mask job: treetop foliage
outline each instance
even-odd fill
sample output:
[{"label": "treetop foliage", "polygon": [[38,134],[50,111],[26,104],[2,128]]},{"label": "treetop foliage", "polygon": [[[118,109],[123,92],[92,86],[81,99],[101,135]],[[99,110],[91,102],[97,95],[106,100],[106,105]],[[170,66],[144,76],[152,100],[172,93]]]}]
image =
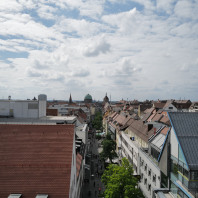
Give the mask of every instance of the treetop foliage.
[{"label": "treetop foliage", "polygon": [[112,164],[112,160],[117,157],[117,153],[115,151],[116,146],[116,142],[115,141],[111,139],[111,135],[108,133],[105,138],[102,142],[103,150],[100,155],[101,159],[103,159],[105,162],[108,158]]},{"label": "treetop foliage", "polygon": [[114,164],[110,164],[104,172],[102,176],[102,182],[104,183],[106,191],[104,192],[105,198],[142,198],[144,197],[138,187],[138,179],[133,176],[133,169],[132,164],[131,166],[129,162],[125,157],[124,159],[123,157],[121,166]]},{"label": "treetop foliage", "polygon": [[97,111],[95,115],[94,120],[92,122],[93,126],[96,130],[100,130],[102,127],[102,116],[101,112]]}]

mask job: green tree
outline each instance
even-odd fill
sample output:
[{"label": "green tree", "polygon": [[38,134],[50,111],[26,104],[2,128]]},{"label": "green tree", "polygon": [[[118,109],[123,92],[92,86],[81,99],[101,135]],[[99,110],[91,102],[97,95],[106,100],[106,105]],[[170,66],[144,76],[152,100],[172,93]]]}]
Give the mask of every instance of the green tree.
[{"label": "green tree", "polygon": [[116,146],[116,142],[115,141],[111,139],[111,135],[108,133],[105,138],[102,142],[102,145],[103,149],[101,153],[100,154],[100,158],[104,161],[106,161],[108,158],[112,164],[112,160],[117,157],[117,153],[115,151]]},{"label": "green tree", "polygon": [[94,119],[92,122],[93,126],[96,130],[100,130],[102,127],[102,116],[101,112],[97,111],[99,112],[96,112]]},{"label": "green tree", "polygon": [[137,178],[133,176],[133,169],[129,162],[125,157],[124,159],[123,157],[121,166],[120,166],[116,164],[110,164],[104,172],[102,176],[102,182],[103,182],[105,186],[105,190],[104,194],[105,198],[142,198],[144,197],[142,193],[138,187],[138,180]]}]

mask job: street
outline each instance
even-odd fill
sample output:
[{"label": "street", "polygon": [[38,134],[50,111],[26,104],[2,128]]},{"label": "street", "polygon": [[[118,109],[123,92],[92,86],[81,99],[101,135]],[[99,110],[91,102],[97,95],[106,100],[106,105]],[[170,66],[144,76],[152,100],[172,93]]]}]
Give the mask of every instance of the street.
[{"label": "street", "polygon": [[104,192],[104,186],[101,181],[101,176],[104,170],[104,166],[103,162],[99,159],[99,152],[102,148],[97,145],[100,145],[102,141],[103,140],[99,140],[95,139],[95,134],[93,134],[90,140],[90,149],[91,153],[90,162],[90,170],[89,183],[88,181],[84,182],[83,188],[82,191],[82,198],[85,198],[90,197],[88,198],[103,197],[98,195]]}]

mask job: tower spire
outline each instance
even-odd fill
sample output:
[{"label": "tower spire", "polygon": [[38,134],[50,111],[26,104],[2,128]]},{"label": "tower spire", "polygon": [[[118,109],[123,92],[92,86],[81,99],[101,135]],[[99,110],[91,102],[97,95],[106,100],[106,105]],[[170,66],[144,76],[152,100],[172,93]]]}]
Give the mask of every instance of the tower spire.
[{"label": "tower spire", "polygon": [[72,104],[73,103],[71,95],[71,94],[70,92],[69,104]]}]

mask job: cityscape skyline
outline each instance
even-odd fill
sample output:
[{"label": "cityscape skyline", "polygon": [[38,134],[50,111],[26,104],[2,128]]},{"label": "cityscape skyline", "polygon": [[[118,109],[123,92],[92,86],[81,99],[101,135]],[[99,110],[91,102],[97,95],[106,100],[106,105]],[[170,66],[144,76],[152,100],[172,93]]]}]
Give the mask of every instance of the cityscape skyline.
[{"label": "cityscape skyline", "polygon": [[106,93],[115,101],[123,99],[130,100],[136,99],[141,101],[145,100],[170,99],[189,99],[193,101],[198,101],[197,85],[198,81],[198,13],[198,2],[191,0],[144,0],[106,0],[102,1],[94,0],[50,0],[46,1],[24,0],[11,0],[8,2],[0,1],[0,19],[1,23],[0,36],[0,98],[5,99],[10,95],[15,99],[24,99],[36,96],[42,93],[47,95],[48,99],[68,100],[71,92],[73,100],[82,100],[87,93],[91,94],[94,100],[102,100]]}]

